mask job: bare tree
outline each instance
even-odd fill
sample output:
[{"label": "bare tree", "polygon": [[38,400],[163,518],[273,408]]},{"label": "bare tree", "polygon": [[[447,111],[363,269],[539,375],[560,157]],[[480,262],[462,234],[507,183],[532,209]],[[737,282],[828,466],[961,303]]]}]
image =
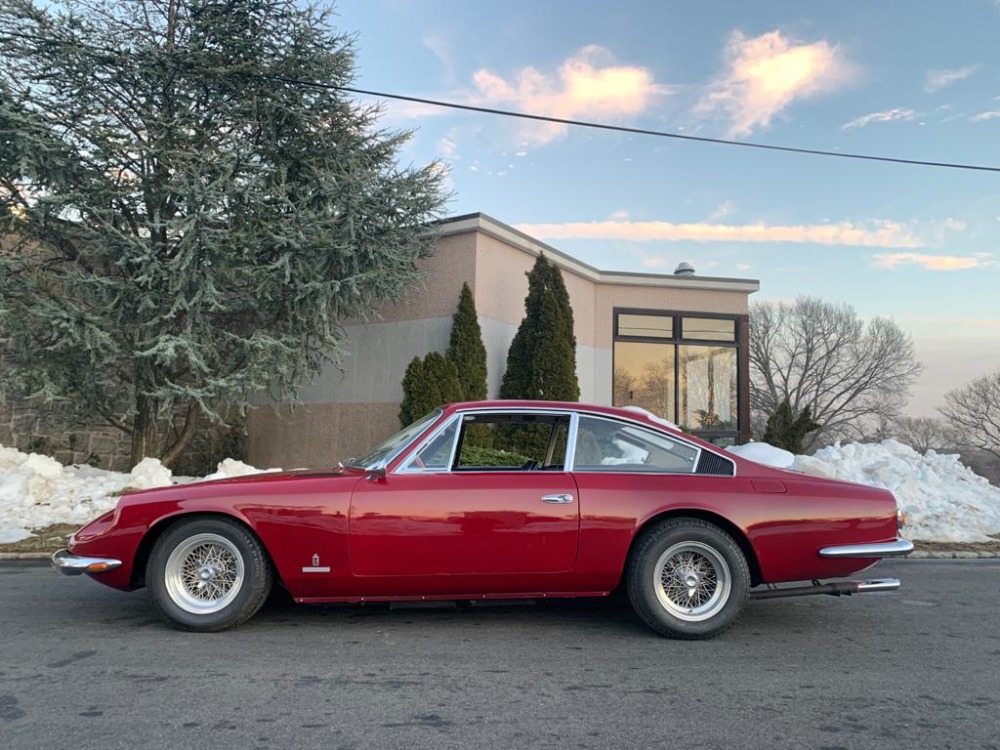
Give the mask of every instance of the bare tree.
[{"label": "bare tree", "polygon": [[945,395],[945,406],[938,409],[957,432],[960,445],[990,454],[1000,460],[1000,370],[992,374],[977,378],[964,386],[951,391]]},{"label": "bare tree", "polygon": [[801,296],[793,303],[757,303],[750,310],[750,335],[751,405],[755,423],[761,424],[787,397],[796,414],[809,406],[813,419],[822,426],[805,439],[804,449],[809,450],[826,440],[864,435],[878,419],[895,419],[906,401],[910,387],[922,367],[915,359],[911,338],[890,319],[877,316],[866,323],[858,317],[853,307]]},{"label": "bare tree", "polygon": [[944,419],[931,417],[904,417],[896,418],[888,427],[887,431],[892,437],[909,446],[919,453],[924,454],[929,450],[934,450],[938,453],[955,451],[958,445],[958,441],[954,431]]}]

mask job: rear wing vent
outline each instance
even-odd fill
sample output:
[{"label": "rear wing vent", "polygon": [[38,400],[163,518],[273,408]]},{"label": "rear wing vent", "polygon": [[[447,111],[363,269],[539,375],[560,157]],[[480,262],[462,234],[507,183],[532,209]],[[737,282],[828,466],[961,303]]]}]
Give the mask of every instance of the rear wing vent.
[{"label": "rear wing vent", "polygon": [[733,476],[735,472],[734,463],[707,450],[702,450],[696,470],[696,474],[712,475]]}]

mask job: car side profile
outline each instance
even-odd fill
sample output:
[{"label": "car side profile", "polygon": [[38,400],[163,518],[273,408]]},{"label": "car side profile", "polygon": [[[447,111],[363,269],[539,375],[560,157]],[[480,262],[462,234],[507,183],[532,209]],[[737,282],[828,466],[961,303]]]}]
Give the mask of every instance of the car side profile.
[{"label": "car side profile", "polygon": [[283,471],[127,493],[113,511],[84,526],[52,560],[63,573],[84,573],[109,586],[126,591],[148,586],[158,610],[171,624],[188,630],[216,631],[242,624],[256,613],[275,584],[284,587],[298,603],[498,599],[605,596],[622,585],[640,619],[661,635],[687,639],[715,637],[735,623],[749,598],[894,591],[898,579],[820,582],[852,576],[883,558],[908,554],[913,544],[897,536],[899,516],[893,494],[882,489],[806,476],[757,464],[717,448],[642,410],[539,401],[488,401],[445,405],[385,441],[367,455],[326,470]]}]

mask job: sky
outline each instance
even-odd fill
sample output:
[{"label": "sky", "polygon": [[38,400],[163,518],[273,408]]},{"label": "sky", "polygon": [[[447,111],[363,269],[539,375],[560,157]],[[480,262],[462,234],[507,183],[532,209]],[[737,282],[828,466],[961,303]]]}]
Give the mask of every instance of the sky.
[{"label": "sky", "polygon": [[[338,30],[356,35],[356,87],[401,95],[712,138],[921,160],[1000,166],[1000,0],[884,0],[880,2],[804,3],[798,1],[685,3],[660,0],[515,0],[490,4],[468,0],[340,0],[334,5]],[[680,261],[689,261],[700,275],[759,279],[754,301],[789,301],[803,294],[853,306],[861,317],[889,316],[911,335],[924,370],[906,410],[912,415],[936,416],[946,391],[1000,368],[1000,174],[790,154],[564,126],[384,100],[383,126],[414,130],[401,159],[420,166],[436,159],[448,168],[451,216],[482,211],[602,270],[671,273]]]}]

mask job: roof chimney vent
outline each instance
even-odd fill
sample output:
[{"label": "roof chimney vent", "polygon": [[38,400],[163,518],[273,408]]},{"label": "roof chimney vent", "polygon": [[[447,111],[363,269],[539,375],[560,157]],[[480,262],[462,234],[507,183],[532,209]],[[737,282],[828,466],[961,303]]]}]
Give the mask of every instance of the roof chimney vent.
[{"label": "roof chimney vent", "polygon": [[679,276],[691,276],[695,274],[695,269],[688,261],[681,261],[674,271],[674,275]]}]

